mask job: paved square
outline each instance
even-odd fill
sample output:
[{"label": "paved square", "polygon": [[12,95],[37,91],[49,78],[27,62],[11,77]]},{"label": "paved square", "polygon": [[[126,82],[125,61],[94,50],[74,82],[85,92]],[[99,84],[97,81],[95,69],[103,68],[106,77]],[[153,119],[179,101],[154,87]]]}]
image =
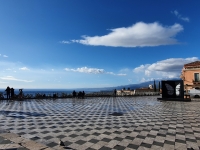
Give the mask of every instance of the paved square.
[{"label": "paved square", "polygon": [[192,148],[197,150],[200,149],[200,101],[184,102],[168,102],[158,101],[156,96],[146,96],[142,97],[122,97],[112,98],[108,97],[102,98],[98,97],[94,98],[80,99],[70,99],[40,100],[26,100],[20,103],[19,101],[14,101],[9,103],[5,101],[0,101],[0,127],[9,131],[20,135],[25,138],[44,144],[54,149],[60,149],[58,143],[60,138],[65,144],[65,149],[75,149],[79,150],[90,149],[97,149],[104,150],[115,149],[119,150],[124,149],[128,150],[129,149],[169,149],[171,150],[176,149],[185,150]]}]

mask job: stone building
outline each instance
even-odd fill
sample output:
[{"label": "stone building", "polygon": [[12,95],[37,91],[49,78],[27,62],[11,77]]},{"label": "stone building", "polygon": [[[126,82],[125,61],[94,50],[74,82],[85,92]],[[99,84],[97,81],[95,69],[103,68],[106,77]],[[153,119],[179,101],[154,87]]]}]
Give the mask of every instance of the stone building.
[{"label": "stone building", "polygon": [[196,62],[189,63],[184,65],[183,69],[182,70],[181,76],[180,76],[182,79],[184,83],[184,90],[186,90],[186,91],[192,88],[200,88],[200,61],[194,61]]}]

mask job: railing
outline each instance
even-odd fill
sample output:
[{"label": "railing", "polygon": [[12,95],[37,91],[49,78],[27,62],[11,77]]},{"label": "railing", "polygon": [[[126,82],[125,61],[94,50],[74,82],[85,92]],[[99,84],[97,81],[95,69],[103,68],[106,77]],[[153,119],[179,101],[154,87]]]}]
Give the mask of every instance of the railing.
[{"label": "railing", "polygon": [[193,80],[193,84],[200,84],[200,80]]}]

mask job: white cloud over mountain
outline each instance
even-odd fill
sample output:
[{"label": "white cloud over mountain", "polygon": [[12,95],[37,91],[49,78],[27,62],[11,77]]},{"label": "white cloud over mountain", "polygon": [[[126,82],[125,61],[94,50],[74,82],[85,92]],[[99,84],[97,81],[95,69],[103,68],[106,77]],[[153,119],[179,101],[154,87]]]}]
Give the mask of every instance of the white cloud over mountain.
[{"label": "white cloud over mountain", "polygon": [[[164,78],[176,78],[180,77],[181,71],[183,67],[183,65],[194,61],[196,61],[199,59],[196,57],[192,57],[190,58],[171,58],[164,60],[158,61],[152,64],[148,64],[140,65],[140,66],[133,69],[133,72],[136,73],[142,73],[144,77],[148,78],[152,77],[157,78],[155,77]],[[142,78],[142,80],[145,80],[145,78]]]},{"label": "white cloud over mountain", "polygon": [[64,43],[67,44],[72,42],[86,45],[99,46],[123,47],[143,47],[150,46],[171,45],[180,43],[175,39],[175,37],[179,32],[183,31],[183,27],[179,24],[175,24],[171,26],[164,26],[158,23],[159,22],[150,23],[138,22],[129,27],[124,27],[112,29],[110,29],[111,32],[106,35],[98,36],[82,36],[83,39],[67,41],[63,41],[60,43]]}]

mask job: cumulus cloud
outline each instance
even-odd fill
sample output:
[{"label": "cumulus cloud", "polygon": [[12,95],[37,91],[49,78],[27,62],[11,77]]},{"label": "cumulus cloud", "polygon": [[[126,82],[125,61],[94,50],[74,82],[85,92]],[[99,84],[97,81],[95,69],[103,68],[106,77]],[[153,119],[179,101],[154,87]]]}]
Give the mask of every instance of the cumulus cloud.
[{"label": "cumulus cloud", "polygon": [[21,67],[23,68],[19,68],[19,70],[30,70],[26,67]]},{"label": "cumulus cloud", "polygon": [[144,73],[144,76],[149,77],[154,76],[158,76],[166,78],[177,78],[179,77],[184,64],[190,63],[191,62],[196,61],[199,59],[196,57],[192,57],[190,58],[171,58],[164,60],[158,61],[152,64],[150,64],[140,65],[140,66],[133,69],[133,72],[136,73]]},{"label": "cumulus cloud", "polygon": [[34,82],[31,80],[26,80],[14,78],[13,76],[4,76],[6,77],[1,77],[2,80],[7,80],[14,81],[27,82]]},{"label": "cumulus cloud", "polygon": [[3,55],[3,57],[7,58],[8,56],[7,55]]},{"label": "cumulus cloud", "polygon": [[73,69],[65,68],[66,71],[71,71],[75,72],[88,73],[96,74],[100,74],[104,73],[104,69],[92,68],[83,67],[81,68]]},{"label": "cumulus cloud", "polygon": [[175,15],[177,18],[187,22],[191,21],[190,20],[188,17],[184,17],[176,10],[170,12]]},{"label": "cumulus cloud", "polygon": [[96,46],[102,46],[121,47],[141,47],[152,46],[169,45],[178,44],[179,42],[174,38],[179,32],[183,31],[183,27],[179,24],[175,24],[171,26],[164,26],[158,23],[159,22],[150,23],[138,22],[129,27],[124,27],[112,29],[110,30],[111,32],[106,35],[100,36],[82,36],[83,39],[77,40],[71,40],[71,42],[80,43],[80,44]]}]

